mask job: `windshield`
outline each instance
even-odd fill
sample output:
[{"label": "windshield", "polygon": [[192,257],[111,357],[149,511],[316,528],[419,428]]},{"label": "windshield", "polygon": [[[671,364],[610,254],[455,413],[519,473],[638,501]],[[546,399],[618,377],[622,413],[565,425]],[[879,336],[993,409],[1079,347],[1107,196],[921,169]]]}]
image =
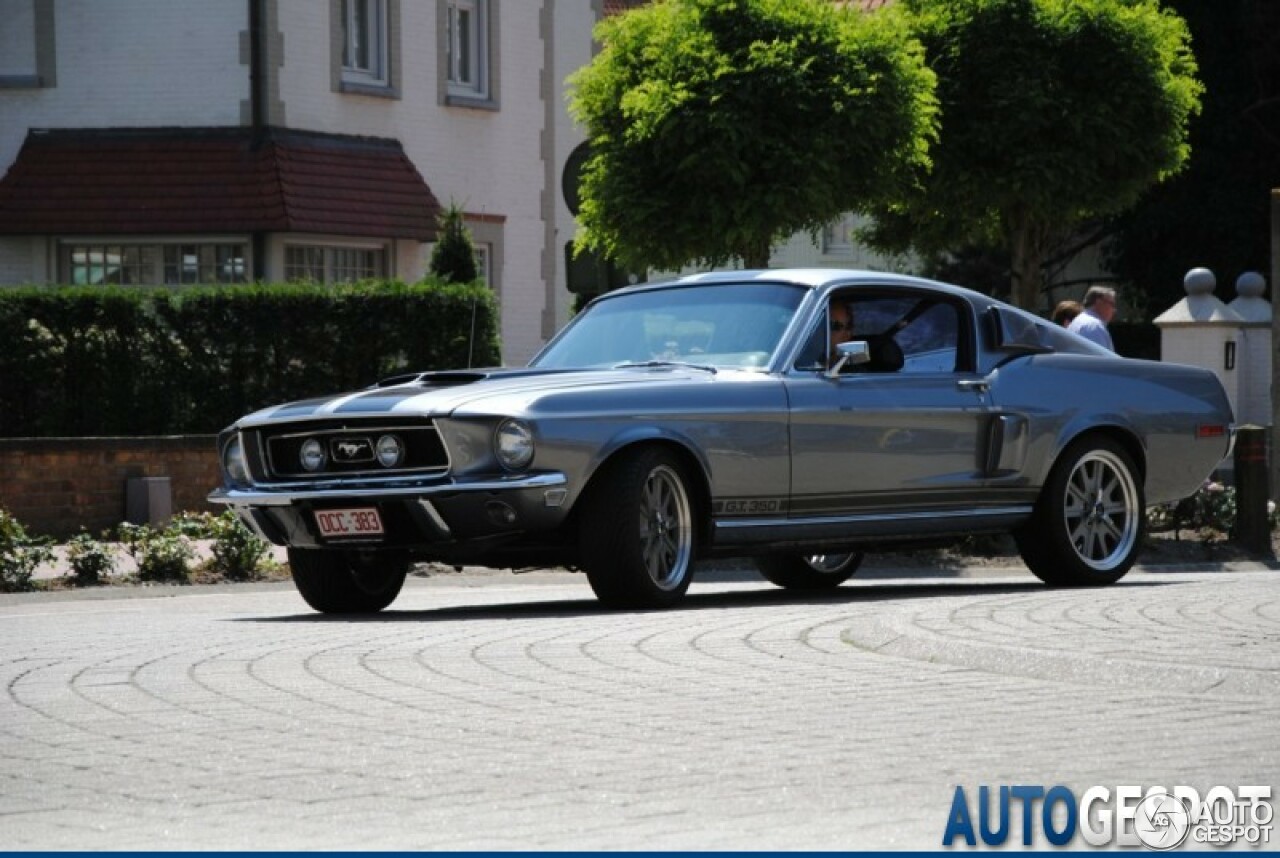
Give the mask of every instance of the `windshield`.
[{"label": "windshield", "polygon": [[685,363],[714,368],[765,369],[806,290],[798,287],[775,284],[693,285],[691,286],[630,293],[599,302],[577,318],[569,328],[530,363],[534,367],[551,368],[609,367],[660,362]]}]

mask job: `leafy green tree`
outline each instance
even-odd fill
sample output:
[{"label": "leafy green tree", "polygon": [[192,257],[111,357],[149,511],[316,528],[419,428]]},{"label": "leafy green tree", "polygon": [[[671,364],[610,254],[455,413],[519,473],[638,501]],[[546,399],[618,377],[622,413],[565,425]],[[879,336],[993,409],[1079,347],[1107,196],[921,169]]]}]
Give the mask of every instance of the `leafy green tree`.
[{"label": "leafy green tree", "polygon": [[867,209],[874,201],[898,195],[926,164],[936,116],[932,78],[897,12],[865,16],[825,0],[666,0],[602,21],[596,32],[604,50],[571,77],[570,111],[588,131],[592,152],[582,174],[579,247],[595,250],[631,268],[677,268],[690,263],[719,264],[737,257],[753,268],[767,265],[772,243],[801,230],[816,231],[846,211]]},{"label": "leafy green tree", "polygon": [[473,283],[479,278],[473,241],[465,225],[463,211],[455,201],[442,211],[439,220],[440,232],[429,261],[429,271],[446,282],[463,283]]},{"label": "leafy green tree", "polygon": [[1218,274],[1218,297],[1229,302],[1237,275],[1252,270],[1267,274],[1270,269],[1270,190],[1280,187],[1280,5],[1272,0],[1166,0],[1188,23],[1205,88],[1203,113],[1193,121],[1190,132],[1192,156],[1187,169],[1172,180],[1151,189],[1136,207],[1115,220],[1107,265],[1131,289],[1145,294],[1150,311],[1158,314],[1184,297],[1183,278],[1188,269],[1203,265]]},{"label": "leafy green tree", "polygon": [[876,226],[867,234],[873,245],[898,252],[911,248],[926,254],[962,246],[1002,245],[1010,256],[1012,301],[1031,310],[1041,305],[1042,267],[1047,257],[1085,222],[1130,208],[1148,188],[1181,170],[1189,157],[1188,125],[1199,109],[1202,91],[1185,21],[1153,0],[902,0],[935,74],[942,113],[941,137],[932,151],[933,170],[907,198],[876,212]]}]

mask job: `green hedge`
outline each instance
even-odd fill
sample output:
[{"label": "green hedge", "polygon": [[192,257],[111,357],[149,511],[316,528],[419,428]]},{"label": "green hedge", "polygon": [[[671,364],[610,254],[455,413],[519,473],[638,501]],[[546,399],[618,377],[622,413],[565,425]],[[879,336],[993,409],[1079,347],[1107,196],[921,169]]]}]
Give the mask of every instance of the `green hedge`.
[{"label": "green hedge", "polygon": [[27,437],[211,433],[251,410],[278,402],[358,388],[402,371],[496,365],[499,359],[495,305],[490,290],[479,285],[379,281],[328,287],[315,284],[267,284],[169,289],[106,287],[28,287],[0,289],[0,437]]}]

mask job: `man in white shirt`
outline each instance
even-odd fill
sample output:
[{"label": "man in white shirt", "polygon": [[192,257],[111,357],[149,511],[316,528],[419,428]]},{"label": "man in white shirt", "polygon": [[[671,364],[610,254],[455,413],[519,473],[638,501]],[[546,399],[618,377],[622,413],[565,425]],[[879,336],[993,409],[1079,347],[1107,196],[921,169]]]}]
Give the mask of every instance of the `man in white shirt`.
[{"label": "man in white shirt", "polygon": [[1069,325],[1069,330],[1114,352],[1114,345],[1107,326],[1116,313],[1116,294],[1113,288],[1102,286],[1091,286],[1083,299],[1084,309]]}]

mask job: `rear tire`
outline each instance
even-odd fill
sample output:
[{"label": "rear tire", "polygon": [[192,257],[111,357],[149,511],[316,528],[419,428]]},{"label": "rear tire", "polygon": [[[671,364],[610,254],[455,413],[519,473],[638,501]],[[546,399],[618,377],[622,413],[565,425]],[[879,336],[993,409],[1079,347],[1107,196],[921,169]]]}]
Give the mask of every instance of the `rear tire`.
[{"label": "rear tire", "polygon": [[753,558],[758,570],[765,579],[781,588],[808,591],[831,589],[839,586],[855,574],[864,558],[862,553],[799,556],[795,555],[764,555]]},{"label": "rear tire", "polygon": [[615,608],[645,609],[670,607],[680,601],[691,583],[696,545],[695,507],[684,468],[675,455],[659,447],[646,447],[623,452],[598,475],[588,496],[583,498],[580,534],[581,561],[593,591],[604,605]]},{"label": "rear tire", "polygon": [[393,602],[402,588],[409,566],[408,560],[396,554],[334,550],[289,548],[288,559],[294,583],[307,605],[320,612],[341,614],[378,612]]},{"label": "rear tire", "polygon": [[1115,583],[1132,567],[1141,546],[1146,517],[1142,481],[1130,455],[1115,441],[1098,435],[1081,439],[1067,448],[1055,464],[1035,506],[1031,520],[1014,534],[1022,559],[1036,576],[1053,586],[1095,586]]}]

